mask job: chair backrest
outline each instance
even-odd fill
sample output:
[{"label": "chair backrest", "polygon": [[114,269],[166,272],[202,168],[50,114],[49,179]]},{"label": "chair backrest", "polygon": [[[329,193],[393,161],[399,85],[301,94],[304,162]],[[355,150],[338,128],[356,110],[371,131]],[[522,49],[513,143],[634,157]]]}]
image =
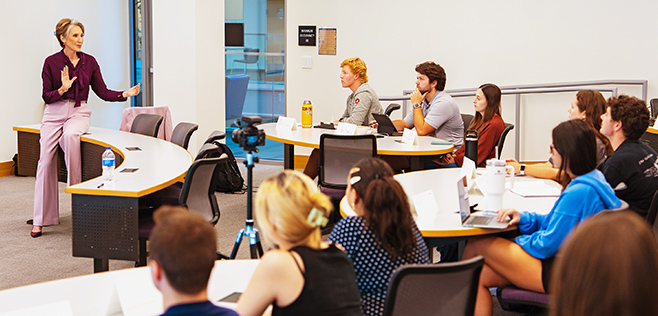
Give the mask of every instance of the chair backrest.
[{"label": "chair backrest", "polygon": [[658,98],[654,98],[650,100],[650,110],[651,118],[655,120],[657,118],[658,114]]},{"label": "chair backrest", "polygon": [[479,279],[484,261],[484,257],[478,256],[464,261],[423,265],[414,264],[401,266],[393,273],[389,286],[383,315],[452,315],[473,315]]},{"label": "chair backrest", "polygon": [[648,131],[645,131],[641,137],[640,136],[640,141],[644,143],[653,149],[658,152],[658,135]]},{"label": "chair backrest", "polygon": [[390,117],[390,116],[392,112],[401,108],[401,105],[396,103],[392,103],[388,105],[385,111],[385,115]]},{"label": "chair backrest", "polygon": [[186,149],[188,149],[190,139],[193,133],[198,129],[198,125],[193,123],[183,122],[179,122],[176,126],[173,131],[171,139],[171,142],[176,144]]},{"label": "chair backrest", "polygon": [[230,120],[241,117],[247,92],[250,76],[243,74],[238,75],[225,76],[225,98],[226,120]]},{"label": "chair backrest", "polygon": [[[258,60],[259,59],[259,55],[244,55],[243,63],[256,63]],[[258,53],[260,49],[256,48],[246,48],[245,47],[244,52],[254,53]]]},{"label": "chair backrest", "polygon": [[511,130],[514,129],[514,125],[510,123],[505,123],[505,128],[501,135],[499,139],[498,146],[498,151],[496,154],[496,158],[500,159],[503,148],[503,146],[505,142],[506,137]]},{"label": "chair backrest", "polygon": [[218,222],[220,215],[220,210],[215,195],[215,182],[216,174],[215,170],[217,166],[224,163],[228,163],[228,156],[224,155],[223,156],[214,158],[206,158],[195,160],[189,168],[185,178],[179,201],[180,205],[186,207],[192,211],[199,213],[202,217],[214,225]]},{"label": "chair backrest", "polygon": [[654,194],[647,214],[645,219],[648,224],[652,227],[654,226],[655,222],[658,212],[658,189]]},{"label": "chair backrest", "polygon": [[158,131],[163,119],[162,115],[152,114],[143,114],[136,115],[131,126],[131,132],[145,135],[155,137],[157,137]]},{"label": "chair backrest", "polygon": [[344,190],[347,186],[347,177],[352,166],[361,159],[376,156],[377,152],[377,144],[375,135],[348,135],[322,134],[320,138],[320,160],[319,167],[318,184],[324,187]]},{"label": "chair backrest", "polygon": [[204,142],[204,144],[208,143],[212,143],[216,141],[218,141],[225,138],[226,134],[224,131],[216,130],[212,132],[211,133],[208,137]]},{"label": "chair backrest", "polygon": [[468,128],[472,122],[474,118],[474,115],[461,113],[462,121],[463,119],[464,129],[464,135],[465,133],[465,132]]}]

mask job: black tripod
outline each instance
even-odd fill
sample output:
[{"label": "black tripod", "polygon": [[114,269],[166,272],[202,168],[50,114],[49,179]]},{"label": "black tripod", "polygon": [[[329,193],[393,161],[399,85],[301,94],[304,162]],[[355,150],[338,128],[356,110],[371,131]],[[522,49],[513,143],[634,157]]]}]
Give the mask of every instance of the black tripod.
[{"label": "black tripod", "polygon": [[248,189],[247,204],[247,212],[246,227],[242,229],[238,232],[234,247],[231,254],[230,259],[235,259],[243,237],[247,237],[249,241],[251,256],[252,259],[258,259],[263,255],[263,251],[260,240],[259,234],[257,229],[253,227],[254,221],[252,217],[252,207],[253,173],[254,163],[259,161],[258,157],[254,157],[250,149],[247,154],[246,159],[244,162],[247,167],[247,185]]}]

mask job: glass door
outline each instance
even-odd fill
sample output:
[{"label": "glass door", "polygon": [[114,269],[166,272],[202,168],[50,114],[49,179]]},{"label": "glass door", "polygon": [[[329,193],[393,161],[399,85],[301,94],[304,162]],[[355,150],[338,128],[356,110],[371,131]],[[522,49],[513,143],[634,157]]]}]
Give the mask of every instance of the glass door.
[{"label": "glass door", "polygon": [[[234,121],[244,115],[259,115],[264,123],[273,122],[280,116],[285,116],[284,73],[285,69],[284,12],[284,0],[225,0],[226,41],[225,56],[226,74],[226,131],[229,136],[237,126]],[[260,147],[257,155],[260,159],[277,160],[283,160],[283,144],[266,140],[266,146]],[[227,143],[236,157],[245,157],[244,151],[228,137]]]}]

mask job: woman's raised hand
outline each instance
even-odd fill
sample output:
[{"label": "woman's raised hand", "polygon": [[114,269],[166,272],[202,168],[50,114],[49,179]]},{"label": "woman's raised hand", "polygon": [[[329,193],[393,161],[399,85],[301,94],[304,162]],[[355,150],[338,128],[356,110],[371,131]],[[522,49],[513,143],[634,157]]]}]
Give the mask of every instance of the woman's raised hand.
[{"label": "woman's raised hand", "polygon": [[140,83],[123,92],[122,95],[125,98],[131,97],[136,95],[139,94],[141,85],[141,83]]},{"label": "woman's raised hand", "polygon": [[77,78],[77,76],[72,78],[73,79],[69,79],[69,75],[68,66],[65,66],[61,72],[61,79],[62,85],[60,89],[62,94],[69,90],[73,83]]}]

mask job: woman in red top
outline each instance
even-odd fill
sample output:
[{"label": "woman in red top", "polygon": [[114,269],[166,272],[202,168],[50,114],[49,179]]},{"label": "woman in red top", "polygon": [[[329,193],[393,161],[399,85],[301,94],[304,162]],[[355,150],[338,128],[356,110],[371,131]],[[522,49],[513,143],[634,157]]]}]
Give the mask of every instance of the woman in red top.
[{"label": "woman in red top", "polygon": [[[467,130],[476,130],[478,134],[478,140],[477,167],[486,167],[486,160],[496,157],[496,147],[500,137],[505,128],[505,124],[501,117],[501,91],[499,87],[492,83],[488,83],[480,86],[473,101],[476,113],[474,118]],[[447,166],[454,164],[459,167],[462,166],[465,154],[465,146],[461,146],[454,154],[448,154],[442,158],[433,161],[440,166]]]}]

